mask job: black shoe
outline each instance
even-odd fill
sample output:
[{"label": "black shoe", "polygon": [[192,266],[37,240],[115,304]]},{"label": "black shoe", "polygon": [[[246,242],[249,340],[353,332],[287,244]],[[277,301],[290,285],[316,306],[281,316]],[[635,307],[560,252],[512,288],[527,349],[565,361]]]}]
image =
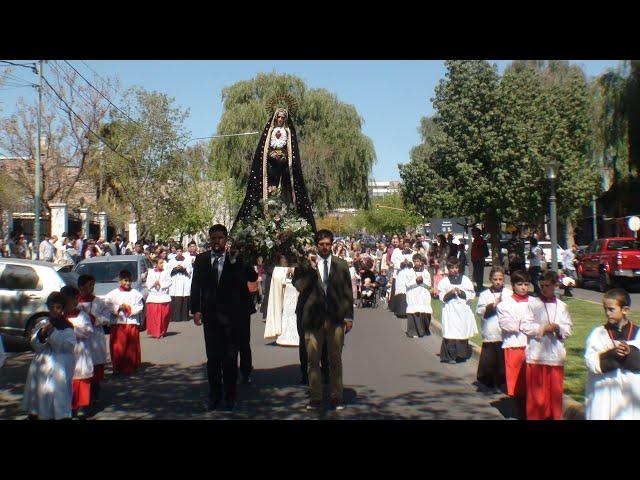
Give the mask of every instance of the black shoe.
[{"label": "black shoe", "polygon": [[224,410],[227,411],[233,411],[233,410],[235,406],[235,400],[225,400],[224,405]]},{"label": "black shoe", "polygon": [[301,385],[305,385],[308,386],[309,384],[308,378],[306,377],[301,377],[299,381],[300,386]]},{"label": "black shoe", "polygon": [[331,403],[333,409],[337,411],[342,411],[346,409],[344,402],[340,400],[333,400]]},{"label": "black shoe", "polygon": [[220,405],[220,401],[211,399],[208,404],[207,409],[207,411],[214,411],[218,409]]},{"label": "black shoe", "polygon": [[250,375],[247,375],[242,377],[242,384],[248,385],[252,384],[252,379],[251,381]]}]

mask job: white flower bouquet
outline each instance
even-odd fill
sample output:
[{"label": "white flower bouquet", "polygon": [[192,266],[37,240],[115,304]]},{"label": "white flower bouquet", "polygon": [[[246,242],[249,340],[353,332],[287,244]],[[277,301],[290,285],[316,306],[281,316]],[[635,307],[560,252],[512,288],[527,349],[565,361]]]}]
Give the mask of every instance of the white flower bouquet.
[{"label": "white flower bouquet", "polygon": [[296,263],[298,259],[305,256],[308,249],[314,245],[313,231],[307,221],[298,216],[294,208],[288,206],[281,200],[279,190],[270,193],[267,200],[267,212],[265,216],[262,209],[254,208],[249,218],[241,221],[234,228],[234,241],[242,245],[243,260],[255,264],[258,257],[262,257],[265,264],[276,264],[280,256],[284,255],[288,260],[290,265]]}]

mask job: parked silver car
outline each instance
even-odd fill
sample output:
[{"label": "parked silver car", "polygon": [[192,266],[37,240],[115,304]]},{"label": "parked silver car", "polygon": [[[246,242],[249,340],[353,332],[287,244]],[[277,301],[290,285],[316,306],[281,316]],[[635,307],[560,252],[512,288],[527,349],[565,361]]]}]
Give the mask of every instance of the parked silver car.
[{"label": "parked silver car", "polygon": [[30,338],[33,332],[46,322],[48,309],[45,301],[51,292],[58,291],[67,284],[77,287],[77,275],[67,267],[47,262],[10,258],[0,258],[0,332],[9,335]]},{"label": "parked silver car", "polygon": [[[74,272],[78,275],[92,275],[96,280],[94,295],[103,298],[112,290],[119,287],[119,273],[123,270],[128,270],[132,275],[132,287],[140,292],[145,300],[149,292],[146,286],[147,271],[153,268],[150,261],[143,255],[116,255],[114,256],[99,256],[83,260],[76,265]],[[141,330],[144,330],[146,325],[146,307],[141,314]]]}]

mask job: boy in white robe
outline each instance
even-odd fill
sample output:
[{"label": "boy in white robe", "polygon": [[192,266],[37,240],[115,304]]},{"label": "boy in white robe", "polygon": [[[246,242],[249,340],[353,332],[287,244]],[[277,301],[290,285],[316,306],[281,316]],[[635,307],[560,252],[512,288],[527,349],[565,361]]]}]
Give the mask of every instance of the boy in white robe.
[{"label": "boy in white robe", "polygon": [[526,357],[526,420],[544,420],[549,419],[558,420],[562,419],[563,401],[564,363],[566,356],[564,341],[572,334],[572,323],[566,304],[555,297],[554,292],[558,279],[557,273],[549,269],[542,276],[539,281],[541,292],[540,297],[532,303],[533,316],[524,318],[520,330],[528,336],[528,342],[525,353]]},{"label": "boy in white robe", "polygon": [[168,263],[167,268],[172,279],[171,285],[169,289],[169,294],[171,298],[171,322],[183,322],[188,320],[189,316],[189,302],[193,269],[192,261],[190,256],[184,256],[182,245],[177,245],[176,254]]},{"label": "boy in white robe", "polygon": [[426,260],[422,254],[417,253],[412,256],[413,264],[413,269],[407,269],[405,281],[407,308],[407,336],[416,338],[431,334],[429,330],[431,319],[432,310],[431,303],[431,278],[429,273],[424,267]]},{"label": "boy in white robe", "polygon": [[529,338],[521,331],[522,323],[526,320],[531,320],[533,316],[532,304],[539,300],[535,297],[529,296],[530,277],[525,271],[519,270],[511,273],[511,283],[513,290],[513,295],[502,300],[497,308],[498,321],[502,333],[505,364],[505,372],[507,387],[507,394],[516,400],[519,418],[526,418],[526,348]]},{"label": "boy in white robe", "polygon": [[481,320],[482,348],[478,365],[477,380],[491,389],[496,393],[501,393],[500,386],[506,384],[504,352],[502,346],[502,332],[499,325],[497,311],[498,306],[503,300],[512,296],[513,292],[509,289],[504,287],[504,271],[502,267],[496,266],[491,269],[489,276],[491,287],[482,291],[479,296],[476,312]]},{"label": "boy in white robe", "polygon": [[92,404],[99,402],[100,385],[104,378],[104,368],[108,361],[107,341],[103,327],[110,323],[111,314],[105,302],[94,295],[95,281],[94,277],[90,275],[81,275],[78,279],[78,285],[80,293],[78,300],[78,308],[86,313],[91,319],[93,330],[90,340],[90,346],[94,368],[94,373],[91,384],[91,400]]},{"label": "boy in white robe", "polygon": [[143,294],[131,287],[132,275],[128,270],[124,270],[119,273],[120,286],[107,294],[105,300],[115,318],[111,323],[110,346],[111,361],[114,374],[133,374],[141,364],[140,340],[139,336],[140,316],[144,308]]},{"label": "boy in white robe", "polygon": [[76,339],[73,326],[64,316],[65,297],[59,292],[52,292],[47,299],[47,306],[49,310],[49,323],[36,331],[31,338],[31,345],[36,353],[30,365],[25,385],[23,405],[29,419],[56,420],[72,418],[72,383],[75,366],[74,350],[76,343]]},{"label": "boy in white robe", "polygon": [[478,333],[475,317],[468,304],[475,296],[475,290],[473,284],[469,278],[459,273],[459,260],[455,257],[449,257],[447,261],[448,276],[439,283],[439,298],[445,305],[442,311],[442,342],[440,356],[440,362],[453,364],[466,361],[472,354],[468,339]]},{"label": "boy in white robe", "polygon": [[626,318],[630,311],[631,298],[625,290],[617,288],[604,293],[603,304],[607,323],[594,329],[586,340],[585,359],[588,370],[588,375],[585,391],[585,414],[587,420],[640,420],[640,337],[639,333],[640,328]]},{"label": "boy in white robe", "polygon": [[65,318],[73,324],[77,342],[74,349],[74,353],[76,361],[73,377],[73,387],[72,410],[73,415],[81,419],[86,418],[91,401],[90,390],[91,392],[91,381],[93,377],[93,362],[91,348],[91,337],[93,333],[93,326],[90,318],[88,314],[78,308],[78,303],[79,291],[75,287],[68,285],[61,289],[61,293],[65,296]]}]

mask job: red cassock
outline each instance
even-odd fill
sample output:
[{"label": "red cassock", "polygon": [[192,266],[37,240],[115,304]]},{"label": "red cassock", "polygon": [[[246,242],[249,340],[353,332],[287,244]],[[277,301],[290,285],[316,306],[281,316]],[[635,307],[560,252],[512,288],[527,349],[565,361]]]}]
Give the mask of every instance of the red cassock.
[{"label": "red cassock", "polygon": [[504,348],[505,362],[505,370],[507,385],[507,392],[509,396],[523,398],[526,396],[526,366],[525,347]]},{"label": "red cassock", "polygon": [[138,326],[134,324],[113,324],[110,329],[110,349],[112,362],[112,366],[114,373],[119,373],[130,374],[135,372],[141,363],[141,357],[140,342]]},{"label": "red cassock", "polygon": [[72,383],[73,392],[72,401],[72,410],[77,410],[80,408],[88,407],[91,402],[91,377],[86,379],[74,379]]},{"label": "red cassock", "polygon": [[167,333],[170,321],[170,303],[147,303],[147,334],[152,337],[157,338],[164,337]]},{"label": "red cassock", "polygon": [[534,364],[526,364],[526,416],[527,420],[543,420],[551,418],[558,421],[562,418],[563,396],[564,366],[557,366]]}]

